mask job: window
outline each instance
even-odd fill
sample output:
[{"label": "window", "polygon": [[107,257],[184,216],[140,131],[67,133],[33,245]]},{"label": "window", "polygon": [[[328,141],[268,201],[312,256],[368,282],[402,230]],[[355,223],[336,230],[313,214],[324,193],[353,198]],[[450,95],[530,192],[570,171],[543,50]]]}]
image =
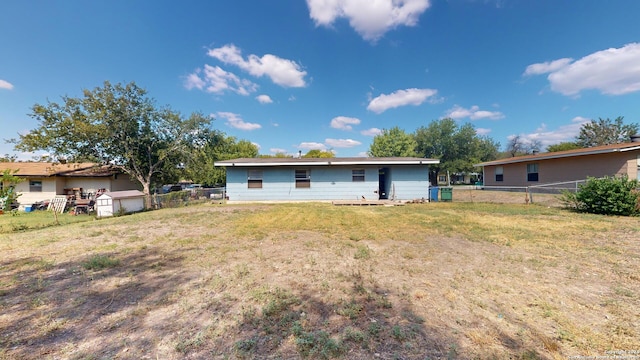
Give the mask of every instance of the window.
[{"label": "window", "polygon": [[262,188],[262,184],[263,176],[262,170],[248,170],[247,172],[248,188],[255,188],[259,189]]},{"label": "window", "polygon": [[527,181],[536,182],[537,182],[539,178],[538,175],[538,165],[539,164],[536,163],[532,164],[527,164]]},{"label": "window", "polygon": [[42,192],[42,181],[30,181],[29,184],[29,191],[32,192]]},{"label": "window", "polygon": [[295,170],[295,176],[296,188],[310,188],[310,181],[309,170]]},{"label": "window", "polygon": [[365,180],[365,170],[363,169],[353,169],[352,172],[352,182],[364,182]]},{"label": "window", "polygon": [[503,171],[504,171],[502,166],[497,166],[495,169],[495,181],[497,182],[501,182],[504,180]]},{"label": "window", "polygon": [[446,175],[439,175],[438,178],[438,183],[445,183],[447,182],[447,178]]}]

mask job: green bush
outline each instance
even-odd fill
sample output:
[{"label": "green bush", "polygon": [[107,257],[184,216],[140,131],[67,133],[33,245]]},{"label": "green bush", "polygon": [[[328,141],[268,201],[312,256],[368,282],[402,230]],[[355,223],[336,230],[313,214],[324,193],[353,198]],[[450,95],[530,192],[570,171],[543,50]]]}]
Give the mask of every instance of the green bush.
[{"label": "green bush", "polygon": [[588,178],[585,184],[580,184],[577,193],[564,192],[561,200],[565,203],[565,205],[578,211],[597,214],[631,216],[636,215],[640,215],[640,184],[638,180],[629,180],[627,176],[621,176],[619,177]]}]

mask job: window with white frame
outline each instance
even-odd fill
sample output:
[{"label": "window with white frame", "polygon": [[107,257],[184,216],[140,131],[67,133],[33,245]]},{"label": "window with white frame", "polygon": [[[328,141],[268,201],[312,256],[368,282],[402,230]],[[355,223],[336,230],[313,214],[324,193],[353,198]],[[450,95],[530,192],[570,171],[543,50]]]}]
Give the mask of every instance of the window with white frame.
[{"label": "window with white frame", "polygon": [[258,189],[262,189],[263,174],[262,170],[248,170],[247,172],[247,176],[248,188]]},{"label": "window with white frame", "polygon": [[504,170],[502,166],[496,166],[495,171],[495,181],[497,182],[501,182],[504,180],[504,176],[503,174]]},{"label": "window with white frame", "polygon": [[295,182],[296,188],[310,188],[310,171],[308,170],[295,170]]},{"label": "window with white frame", "polygon": [[530,164],[527,164],[527,181],[533,182],[537,182],[539,178],[538,171],[538,163],[534,163]]},{"label": "window with white frame", "polygon": [[352,172],[352,182],[364,182],[365,180],[365,170],[363,169],[353,169]]}]

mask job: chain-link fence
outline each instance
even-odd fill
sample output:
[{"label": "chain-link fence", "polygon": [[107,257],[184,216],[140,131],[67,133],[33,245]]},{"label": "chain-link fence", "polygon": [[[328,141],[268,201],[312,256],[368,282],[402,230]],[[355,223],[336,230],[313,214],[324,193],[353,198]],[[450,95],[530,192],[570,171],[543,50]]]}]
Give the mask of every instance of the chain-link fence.
[{"label": "chain-link fence", "polygon": [[226,193],[225,188],[200,188],[196,189],[186,189],[186,190],[170,192],[165,194],[154,194],[152,198],[154,208],[158,209],[163,208],[172,208],[190,205],[196,203],[201,203],[209,201],[218,201],[223,202],[226,198]]}]

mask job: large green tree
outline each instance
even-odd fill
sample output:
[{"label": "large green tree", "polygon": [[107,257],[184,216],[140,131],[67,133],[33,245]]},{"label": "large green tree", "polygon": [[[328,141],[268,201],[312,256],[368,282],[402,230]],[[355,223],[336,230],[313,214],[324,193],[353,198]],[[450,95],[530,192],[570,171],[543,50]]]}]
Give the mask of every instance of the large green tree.
[{"label": "large green tree", "polygon": [[440,172],[459,173],[469,173],[477,170],[473,165],[481,162],[493,160],[497,158],[499,145],[490,138],[478,135],[473,125],[467,123],[459,127],[454,119],[447,118],[433,121],[427,127],[423,126],[417,129],[414,136],[417,144],[416,151],[418,155],[428,158],[436,158],[440,160],[440,164],[430,166],[431,181],[435,183]]},{"label": "large green tree", "polygon": [[126,173],[141,184],[144,192],[147,196],[147,207],[151,206],[150,189],[154,179],[162,176],[163,171],[174,168],[187,157],[194,144],[194,137],[210,125],[210,118],[195,112],[186,118],[167,107],[158,108],[145,90],[133,83],[113,85],[106,80],[103,85],[92,90],[84,90],[82,97],[63,96],[61,103],[50,102],[33,105],[31,116],[39,122],[38,127],[14,140],[16,149],[24,151],[44,150],[59,158],[65,157],[72,161],[94,161],[104,164],[110,164]]},{"label": "large green tree", "polygon": [[416,156],[416,142],[412,135],[407,133],[403,130],[396,126],[390,129],[384,129],[381,134],[375,135],[368,151],[368,155],[374,157],[411,157]]},{"label": "large green tree", "polygon": [[242,140],[238,141],[235,137],[227,136],[222,132],[215,130],[207,130],[198,135],[198,139],[193,141],[196,145],[192,150],[192,154],[187,160],[184,170],[184,177],[189,179],[197,183],[213,186],[224,183],[226,176],[226,172],[224,168],[213,166],[216,161],[226,160],[238,158],[252,158],[258,156],[258,147],[252,143],[246,140]]},{"label": "large green tree", "polygon": [[639,123],[624,124],[624,118],[620,116],[613,120],[600,118],[597,120],[591,120],[590,122],[583,124],[577,137],[576,138],[576,143],[579,147],[584,148],[612,144],[628,142],[631,136],[637,134],[640,128]]}]

